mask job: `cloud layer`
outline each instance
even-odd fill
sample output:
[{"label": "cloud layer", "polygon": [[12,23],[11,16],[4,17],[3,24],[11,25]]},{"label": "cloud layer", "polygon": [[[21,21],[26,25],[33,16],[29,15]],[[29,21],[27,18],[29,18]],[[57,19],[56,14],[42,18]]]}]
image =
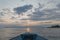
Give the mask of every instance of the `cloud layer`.
[{"label": "cloud layer", "polygon": [[33,20],[60,20],[60,4],[58,4],[54,6],[57,6],[54,8],[48,9],[50,8],[46,9],[46,8],[41,11],[40,8],[36,8],[35,12],[31,12],[33,13],[27,16],[31,16],[30,19]]},{"label": "cloud layer", "polygon": [[[45,4],[37,3],[38,7],[35,5],[35,7],[34,7],[34,5],[31,4],[28,5],[28,4],[22,6],[18,6],[18,7],[13,8],[13,10],[10,10],[10,9],[3,9],[2,11],[0,11],[0,24],[4,24],[0,26],[4,26],[4,25],[7,25],[10,26],[11,24],[12,26],[16,26],[17,27],[16,25],[18,25],[18,27],[22,25],[23,26],[23,25],[26,26],[27,21],[26,20],[30,20],[30,27],[32,25],[32,26],[40,26],[40,25],[50,25],[50,24],[52,25],[52,24],[59,24],[60,23],[60,3],[55,4],[54,2],[49,2]],[[56,20],[58,20],[57,22]],[[35,7],[37,7],[35,8]],[[22,24],[24,24],[22,25]],[[23,20],[23,21],[22,21]],[[9,24],[9,25],[8,24]]]},{"label": "cloud layer", "polygon": [[20,14],[26,12],[31,9],[32,9],[33,6],[31,5],[25,5],[21,7],[14,8],[14,11],[18,14]]}]

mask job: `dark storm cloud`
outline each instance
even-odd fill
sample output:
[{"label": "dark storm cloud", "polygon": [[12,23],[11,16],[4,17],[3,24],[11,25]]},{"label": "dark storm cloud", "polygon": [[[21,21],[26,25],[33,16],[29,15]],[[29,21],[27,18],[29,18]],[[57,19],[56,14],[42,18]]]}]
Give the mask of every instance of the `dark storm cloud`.
[{"label": "dark storm cloud", "polygon": [[14,11],[18,14],[20,14],[26,12],[31,9],[32,9],[33,6],[31,5],[25,5],[21,7],[14,8]]}]

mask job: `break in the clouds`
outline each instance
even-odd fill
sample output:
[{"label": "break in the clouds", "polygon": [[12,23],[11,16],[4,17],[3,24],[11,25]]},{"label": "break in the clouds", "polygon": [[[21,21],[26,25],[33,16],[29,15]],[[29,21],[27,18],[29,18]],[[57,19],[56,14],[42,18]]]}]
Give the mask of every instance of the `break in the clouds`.
[{"label": "break in the clouds", "polygon": [[26,12],[31,9],[32,9],[33,5],[25,5],[21,7],[14,8],[14,11],[18,14],[20,14]]}]

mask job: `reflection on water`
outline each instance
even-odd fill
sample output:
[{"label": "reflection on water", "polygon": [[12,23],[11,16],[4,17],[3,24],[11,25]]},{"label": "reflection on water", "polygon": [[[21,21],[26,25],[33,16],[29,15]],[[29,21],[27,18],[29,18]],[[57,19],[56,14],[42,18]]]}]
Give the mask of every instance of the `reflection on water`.
[{"label": "reflection on water", "polygon": [[[40,35],[41,36],[42,36],[50,40],[60,40],[60,29],[58,28],[59,29],[55,28],[50,29],[52,28],[48,29],[50,28],[31,28],[31,31],[29,31]],[[26,28],[0,28],[0,40],[9,40],[11,38],[21,34],[22,33],[26,32]]]}]

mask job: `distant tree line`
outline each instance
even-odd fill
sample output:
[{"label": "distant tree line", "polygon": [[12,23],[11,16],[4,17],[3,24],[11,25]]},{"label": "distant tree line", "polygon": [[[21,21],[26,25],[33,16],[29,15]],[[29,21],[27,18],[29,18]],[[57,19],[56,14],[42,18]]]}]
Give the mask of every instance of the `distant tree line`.
[{"label": "distant tree line", "polygon": [[51,27],[47,27],[50,28],[60,28],[60,25],[52,25]]}]

